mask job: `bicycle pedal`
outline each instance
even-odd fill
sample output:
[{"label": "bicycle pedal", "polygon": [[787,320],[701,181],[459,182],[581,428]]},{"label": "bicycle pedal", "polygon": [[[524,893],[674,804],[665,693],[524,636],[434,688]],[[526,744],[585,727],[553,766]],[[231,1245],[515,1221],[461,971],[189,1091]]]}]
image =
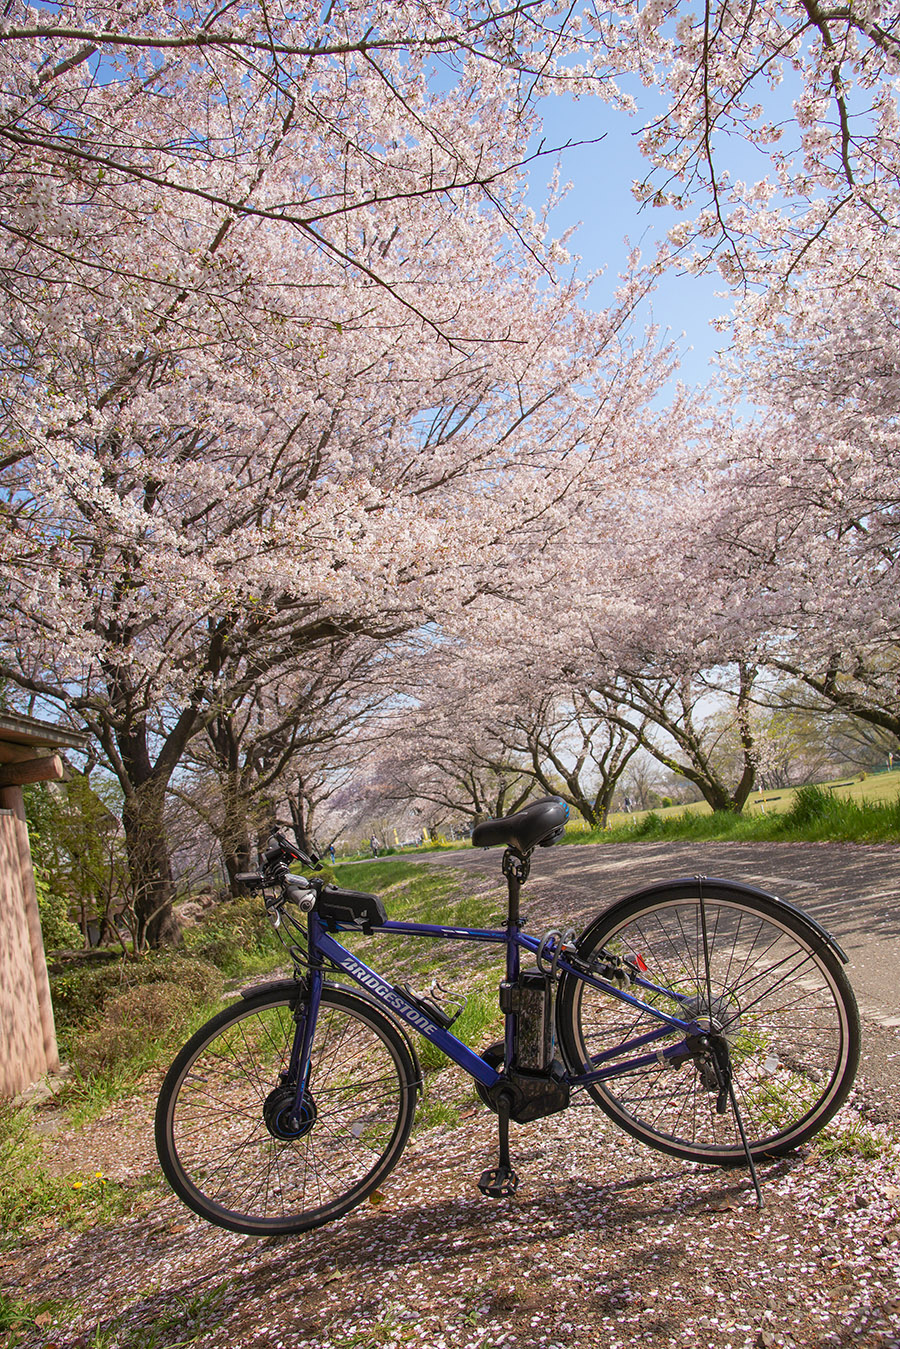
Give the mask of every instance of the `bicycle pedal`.
[{"label": "bicycle pedal", "polygon": [[495,1198],[507,1197],[515,1194],[518,1184],[518,1177],[516,1171],[510,1167],[501,1166],[487,1170],[482,1174],[478,1187],[485,1196]]}]

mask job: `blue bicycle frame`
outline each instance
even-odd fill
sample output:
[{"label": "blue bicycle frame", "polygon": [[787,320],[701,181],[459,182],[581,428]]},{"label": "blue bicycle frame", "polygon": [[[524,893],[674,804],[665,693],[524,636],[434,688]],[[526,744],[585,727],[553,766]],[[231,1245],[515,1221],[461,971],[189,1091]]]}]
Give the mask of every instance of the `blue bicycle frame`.
[{"label": "blue bicycle frame", "polygon": [[[324,978],[324,961],[328,961],[352,978],[391,1013],[427,1039],[487,1089],[499,1083],[501,1075],[497,1070],[405,996],[402,992],[334,939],[320,918],[312,911],[308,916],[309,965],[306,977],[308,995],[291,1066],[291,1080],[297,1083],[299,1101],[304,1091]],[[686,1021],[665,1013],[617,985],[576,967],[560,952],[555,968],[659,1020],[660,1028],[591,1057],[587,1072],[565,1076],[570,1087],[586,1086],[690,1053],[687,1037],[704,1034],[704,1028],[694,1020]],[[406,937],[420,937],[504,945],[506,949],[506,981],[513,985],[519,977],[521,951],[537,955],[543,943],[522,931],[518,922],[505,929],[477,929],[387,920],[377,928],[378,934],[390,933]],[[613,1062],[674,1032],[683,1033],[676,1044],[620,1062]],[[516,1031],[516,1013],[505,1014],[505,1062],[513,1062]],[[633,984],[653,994],[664,995],[677,1004],[685,996],[633,975]],[[329,924],[334,931],[359,931],[350,924]]]}]

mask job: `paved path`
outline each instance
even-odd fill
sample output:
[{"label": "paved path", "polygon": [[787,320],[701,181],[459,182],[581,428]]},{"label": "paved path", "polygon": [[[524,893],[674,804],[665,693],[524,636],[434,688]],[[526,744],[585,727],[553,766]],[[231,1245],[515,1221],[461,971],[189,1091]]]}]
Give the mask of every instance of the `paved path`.
[{"label": "paved path", "polygon": [[[569,924],[578,928],[615,900],[646,885],[680,876],[700,874],[744,881],[770,891],[808,911],[833,935],[849,957],[848,971],[864,1021],[862,1076],[876,1103],[891,1100],[886,1112],[900,1119],[900,845],[860,845],[836,843],[777,843],[745,844],[711,841],[563,846],[535,852],[530,880],[523,892],[523,910],[531,906],[540,922]],[[423,860],[496,876],[499,883],[500,850],[468,850],[426,855]]]}]

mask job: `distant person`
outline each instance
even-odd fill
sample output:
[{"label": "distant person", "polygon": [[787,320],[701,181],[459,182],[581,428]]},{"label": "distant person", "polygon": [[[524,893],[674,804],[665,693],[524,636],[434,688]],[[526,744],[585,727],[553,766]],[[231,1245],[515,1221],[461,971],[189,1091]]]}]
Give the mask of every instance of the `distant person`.
[{"label": "distant person", "polygon": [[334,843],[330,843],[328,851],[331,864],[333,865],[335,864],[336,856]]},{"label": "distant person", "polygon": [[372,856],[377,858],[380,845],[378,839],[373,835],[370,839],[370,845]]},{"label": "distant person", "polygon": [[630,813],[632,808],[630,798],[626,796],[624,799],[624,809],[626,813]]}]

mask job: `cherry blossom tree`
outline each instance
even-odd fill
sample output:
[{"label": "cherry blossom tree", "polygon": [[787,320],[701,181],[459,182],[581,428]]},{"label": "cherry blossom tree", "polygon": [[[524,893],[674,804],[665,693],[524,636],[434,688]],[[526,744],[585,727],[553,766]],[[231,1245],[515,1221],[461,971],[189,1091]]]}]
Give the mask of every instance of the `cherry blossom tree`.
[{"label": "cherry blossom tree", "polygon": [[897,606],[898,508],[897,467],[900,450],[900,315],[891,289],[872,290],[865,303],[835,287],[825,289],[822,276],[798,285],[780,318],[762,339],[752,326],[737,328],[743,350],[729,389],[757,407],[757,415],[735,423],[720,439],[721,462],[707,500],[705,521],[694,534],[699,564],[719,592],[722,616],[734,632],[740,627],[763,663],[805,690],[806,704],[841,711],[895,737],[900,733],[896,679],[900,666],[900,613]]},{"label": "cherry blossom tree", "polygon": [[[543,222],[523,209],[520,163],[530,129],[523,67],[513,46],[482,30],[483,47],[415,37],[414,6],[379,11],[385,44],[374,53],[360,15],[326,18],[350,26],[335,47],[310,21],[265,42],[254,65],[250,11],[241,14],[238,45],[192,26],[192,11],[149,5],[125,36],[113,10],[8,13],[0,47],[8,66],[0,276],[8,299],[2,327],[3,571],[9,614],[0,674],[91,727],[121,787],[142,942],[171,938],[173,883],[164,827],[164,797],[192,739],[295,668],[360,635],[379,641],[462,612],[477,595],[510,593],[555,567],[547,542],[564,533],[577,502],[617,481],[639,437],[639,413],[669,369],[653,338],[628,329],[649,277],[626,277],[609,307],[595,312]],[[449,62],[443,83],[425,79],[437,52]]]},{"label": "cherry blossom tree", "polygon": [[[525,163],[536,142],[535,98],[564,89],[628,108],[635,76],[662,90],[668,106],[644,134],[655,175],[641,195],[686,210],[671,249],[692,267],[718,258],[726,279],[751,285],[738,336],[744,350],[787,325],[803,346],[798,292],[841,296],[850,333],[854,306],[875,284],[886,297],[895,264],[897,20],[878,4],[709,4],[697,19],[678,3],[622,3],[583,13],[540,0],[489,11],[461,0],[437,10],[419,0],[337,7],[244,5],[209,11],[146,0],[126,18],[118,5],[25,6],[12,1],[0,22],[0,203],[2,555],[9,619],[0,657],[0,676],[91,726],[120,785],[143,938],[171,937],[172,880],[163,825],[165,795],[192,739],[297,666],[360,636],[377,642],[426,624],[464,639],[498,607],[554,632],[552,669],[569,685],[596,691],[593,668],[661,679],[776,658],[825,698],[890,719],[888,691],[897,674],[888,598],[890,445],[866,451],[885,483],[854,493],[853,516],[820,507],[804,519],[804,487],[782,498],[777,525],[761,506],[775,461],[801,462],[804,435],[817,432],[824,492],[838,440],[781,401],[767,431],[723,431],[717,441],[740,468],[706,467],[715,484],[690,497],[691,533],[682,539],[668,452],[643,409],[670,369],[664,352],[627,329],[651,277],[633,273],[598,313],[545,221],[524,208]],[[762,172],[729,179],[721,147],[734,135],[759,148]],[[813,574],[818,634],[839,610],[844,621],[839,647],[810,644],[806,622]],[[850,630],[847,600],[876,594]],[[876,651],[864,635],[867,618],[886,636]]]},{"label": "cherry blossom tree", "polygon": [[[396,733],[385,738],[387,748],[376,750],[383,773],[389,773],[394,799],[426,801],[477,821],[517,810],[532,795],[558,794],[591,825],[604,825],[618,780],[639,745],[611,721],[601,697],[565,684],[552,633],[546,649],[537,634],[523,641],[515,625],[490,623],[482,612],[480,619],[466,625],[466,637],[444,642],[406,665],[403,702],[394,716]],[[524,611],[536,624],[538,597],[531,591],[510,608],[520,619]]]},{"label": "cherry blossom tree", "polygon": [[671,231],[671,242],[690,267],[716,263],[727,281],[761,288],[760,311],[777,312],[793,275],[825,265],[831,269],[834,284],[859,292],[889,277],[900,186],[898,95],[900,88],[900,21],[895,8],[878,0],[843,5],[814,0],[762,4],[712,0],[695,9],[684,3],[616,4],[608,13],[606,38],[625,67],[660,92],[662,110],[646,120],[642,143],[652,171],[636,189],[641,200],[686,212],[684,223]]},{"label": "cherry blossom tree", "polygon": [[[741,812],[755,783],[759,760],[758,738],[752,717],[751,695],[757,671],[740,664],[733,684],[723,677],[726,671],[721,665],[690,673],[666,663],[666,653],[661,651],[656,665],[639,672],[625,668],[610,675],[599,675],[597,692],[602,692],[608,721],[630,737],[665,768],[692,782],[713,810]],[[726,698],[727,711],[714,716],[711,689],[714,679],[719,709]]]},{"label": "cherry blossom tree", "polygon": [[[5,186],[7,256],[1,274],[11,296],[28,305],[28,277],[45,268],[51,285],[63,260],[70,269],[70,284],[101,288],[109,267],[99,226],[105,209],[117,220],[124,190],[166,216],[190,221],[198,268],[172,273],[154,250],[138,249],[128,255],[132,284],[156,288],[155,322],[176,324],[167,307],[179,310],[241,220],[279,223],[339,269],[352,266],[373,286],[386,288],[430,324],[440,324],[454,313],[446,295],[422,296],[406,251],[405,211],[427,200],[464,212],[473,194],[494,206],[529,247],[541,233],[519,210],[517,179],[503,176],[525,156],[534,99],[547,88],[578,83],[570,65],[578,33],[552,3],[514,4],[493,14],[465,1],[436,10],[421,0],[381,0],[356,6],[241,3],[220,8],[147,0],[126,12],[119,3],[29,5],[9,0],[0,23],[0,66],[4,95],[0,155]],[[243,302],[237,244],[225,251],[234,273],[221,319]],[[325,282],[309,311],[313,322],[329,309]],[[169,232],[160,218],[159,245]]]},{"label": "cherry blossom tree", "polygon": [[[883,0],[840,5],[819,0],[710,0],[698,9],[680,0],[621,0],[605,6],[561,7],[549,0],[515,1],[493,9],[461,0],[436,8],[418,0],[369,0],[365,5],[239,4],[217,9],[147,0],[127,13],[117,3],[26,5],[10,0],[0,30],[6,106],[0,136],[13,177],[34,182],[30,208],[17,224],[20,240],[33,242],[46,212],[55,228],[66,216],[52,204],[60,183],[77,184],[93,203],[110,196],[126,177],[171,206],[175,196],[222,208],[222,229],[248,214],[285,223],[334,260],[361,268],[374,284],[398,288],[397,270],[363,247],[347,220],[391,200],[398,209],[421,194],[460,199],[477,186],[527,240],[530,231],[515,208],[503,169],[526,155],[534,100],[555,91],[594,96],[641,119],[649,173],[635,187],[639,199],[686,213],[671,242],[689,266],[717,261],[729,281],[759,282],[773,301],[772,281],[839,255],[847,285],[884,277],[898,194],[897,82],[900,71],[900,19]],[[316,147],[308,168],[274,191],[263,166],[298,134]],[[68,248],[68,231],[43,231],[48,259]],[[136,122],[135,105],[152,108],[152,117]],[[84,277],[83,249],[69,254]],[[509,128],[516,128],[512,162],[507,153]],[[210,105],[226,109],[227,117],[210,119]],[[14,264],[7,273],[13,292],[18,288]]]},{"label": "cherry blossom tree", "polygon": [[347,784],[369,752],[369,742],[377,733],[379,709],[392,697],[391,662],[383,644],[367,639],[342,640],[290,669],[267,686],[247,689],[242,700],[220,710],[190,744],[185,759],[187,779],[171,789],[194,810],[218,841],[233,894],[242,893],[234,877],[240,872],[250,870],[258,848],[264,844],[274,820],[290,817],[298,842],[306,853],[315,852],[315,821],[319,808]]},{"label": "cherry blossom tree", "polygon": [[640,745],[633,733],[611,718],[604,699],[590,690],[578,689],[567,692],[558,687],[536,699],[532,689],[530,699],[525,690],[510,725],[504,729],[503,736],[516,762],[544,793],[560,795],[592,827],[605,827],[614,794],[622,776]]},{"label": "cherry blossom tree", "polygon": [[470,824],[516,811],[533,792],[534,780],[517,762],[505,743],[499,709],[490,688],[467,682],[470,649],[453,657],[443,652],[418,667],[419,674],[426,676],[418,686],[407,674],[406,703],[387,724],[385,736],[375,750],[374,782],[381,801],[414,806],[429,823],[467,820]]}]

